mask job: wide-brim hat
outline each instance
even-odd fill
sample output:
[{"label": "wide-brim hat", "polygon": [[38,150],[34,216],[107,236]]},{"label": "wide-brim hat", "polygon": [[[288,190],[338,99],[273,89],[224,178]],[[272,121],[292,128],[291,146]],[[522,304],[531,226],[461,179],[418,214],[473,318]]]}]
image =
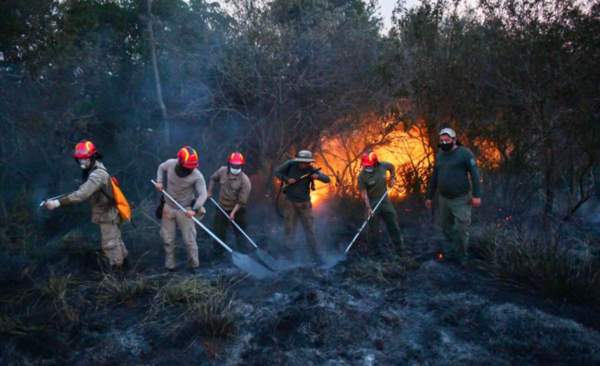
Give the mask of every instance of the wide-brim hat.
[{"label": "wide-brim hat", "polygon": [[310,151],[306,150],[302,150],[298,152],[296,158],[293,160],[296,162],[303,162],[308,163],[317,161],[312,158],[312,154]]}]

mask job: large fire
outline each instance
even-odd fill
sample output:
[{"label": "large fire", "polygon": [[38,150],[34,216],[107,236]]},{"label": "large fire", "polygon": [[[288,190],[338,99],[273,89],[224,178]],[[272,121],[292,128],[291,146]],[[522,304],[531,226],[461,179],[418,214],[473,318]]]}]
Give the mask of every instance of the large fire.
[{"label": "large fire", "polygon": [[[425,194],[430,170],[434,162],[434,152],[429,145],[428,131],[424,128],[417,125],[406,129],[402,124],[395,125],[395,128],[381,131],[381,122],[374,120],[367,120],[360,129],[331,136],[323,137],[321,141],[321,148],[315,152],[315,165],[321,168],[324,173],[330,176],[332,180],[330,184],[326,184],[316,181],[315,190],[310,197],[314,205],[326,197],[347,195],[360,196],[356,187],[358,174],[361,172],[360,159],[363,153],[369,149],[376,153],[380,161],[386,161],[394,164],[396,171],[396,183],[390,191],[390,197],[403,197],[410,193],[415,194]],[[502,157],[498,147],[490,144],[486,141],[479,141],[477,145],[478,162],[481,168],[494,169],[498,167]],[[511,153],[508,149],[506,154]]]},{"label": "large fire", "polygon": [[321,167],[323,172],[332,178],[332,183],[327,185],[317,181],[316,190],[312,194],[312,202],[316,203],[326,197],[334,195],[353,195],[358,197],[358,191],[356,187],[357,177],[361,170],[360,159],[365,150],[369,148],[377,154],[379,160],[392,163],[396,168],[396,182],[389,194],[394,197],[401,197],[406,195],[408,190],[416,189],[422,192],[426,185],[422,183],[427,174],[427,170],[433,162],[433,152],[430,148],[425,131],[415,126],[407,130],[400,125],[391,131],[384,134],[374,129],[372,124],[366,124],[365,128],[360,131],[342,133],[335,136],[324,137],[321,142],[321,149],[315,153],[316,166]]}]

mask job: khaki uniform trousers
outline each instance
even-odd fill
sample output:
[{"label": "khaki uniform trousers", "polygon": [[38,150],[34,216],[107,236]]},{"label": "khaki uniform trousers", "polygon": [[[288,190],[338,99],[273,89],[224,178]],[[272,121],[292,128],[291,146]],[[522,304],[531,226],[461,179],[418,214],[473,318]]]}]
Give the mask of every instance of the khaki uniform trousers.
[{"label": "khaki uniform trousers", "polygon": [[164,242],[165,256],[165,268],[174,270],[177,264],[175,252],[176,244],[176,228],[179,227],[186,247],[188,262],[188,267],[195,268],[199,266],[198,253],[198,247],[196,241],[196,229],[194,221],[186,216],[184,211],[178,208],[173,208],[166,204],[164,204],[163,213],[160,235]]},{"label": "khaki uniform trousers", "polygon": [[443,231],[446,241],[443,245],[442,252],[446,256],[460,260],[467,258],[467,254],[469,238],[469,228],[471,221],[471,214],[472,208],[471,206],[472,196],[470,193],[454,198],[447,198],[441,195],[439,197],[441,222]]},{"label": "khaki uniform trousers", "polygon": [[284,221],[285,245],[291,249],[294,243],[294,238],[298,222],[299,220],[304,230],[306,240],[306,244],[311,255],[316,255],[316,237],[314,229],[314,217],[312,208],[312,204],[310,201],[306,202],[296,203],[285,200],[284,215]]},{"label": "khaki uniform trousers", "polygon": [[128,256],[128,252],[123,243],[121,236],[121,229],[122,221],[118,216],[115,220],[107,222],[98,222],[99,227],[100,226],[102,238],[101,237],[103,251],[108,258],[111,266],[120,266],[123,264],[123,260]]}]

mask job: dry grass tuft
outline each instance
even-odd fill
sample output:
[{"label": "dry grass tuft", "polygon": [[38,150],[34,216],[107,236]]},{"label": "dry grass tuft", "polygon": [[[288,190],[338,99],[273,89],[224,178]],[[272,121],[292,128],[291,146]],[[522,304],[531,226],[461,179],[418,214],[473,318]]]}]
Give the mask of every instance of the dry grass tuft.
[{"label": "dry grass tuft", "polygon": [[165,310],[175,307],[182,308],[186,321],[187,334],[192,328],[194,333],[201,333],[216,339],[226,337],[235,333],[235,315],[232,310],[233,296],[231,291],[233,283],[225,282],[220,279],[215,282],[211,282],[199,276],[184,278],[177,277],[173,278],[157,291],[154,301],[153,317],[157,318]]},{"label": "dry grass tuft", "polygon": [[209,282],[205,280],[200,276],[183,278],[179,277],[174,277],[162,287],[158,289],[158,291],[154,299],[155,304],[161,307],[169,306],[173,306],[200,301],[205,298],[208,294],[210,286]]},{"label": "dry grass tuft", "polygon": [[150,277],[144,277],[139,274],[132,273],[128,276],[121,278],[112,274],[106,274],[97,286],[96,299],[97,305],[105,305],[110,303],[125,304],[130,304],[136,299],[156,290],[158,286],[156,276]]},{"label": "dry grass tuft", "polygon": [[0,220],[3,224],[0,227],[0,252],[7,252],[11,254],[18,254],[23,252],[34,242],[37,231],[32,220],[33,214],[28,208],[27,202],[29,198],[29,193],[23,186],[12,206],[7,209],[4,202],[0,203]]},{"label": "dry grass tuft", "polygon": [[416,262],[408,258],[404,258],[394,254],[390,254],[380,259],[373,259],[369,258],[363,261],[357,262],[350,270],[350,276],[358,280],[367,282],[378,285],[394,284],[398,281],[406,277],[407,272],[419,268],[419,264]]},{"label": "dry grass tuft", "polygon": [[477,248],[482,256],[481,267],[493,277],[506,283],[543,292],[551,296],[562,298],[568,298],[582,302],[594,302],[600,299],[600,261],[596,258],[590,256],[578,257],[574,255],[570,248],[560,236],[557,230],[551,230],[548,234],[531,238],[518,231],[504,231],[490,230],[485,239],[478,242]]},{"label": "dry grass tuft", "polygon": [[65,274],[56,273],[51,269],[48,279],[44,282],[38,282],[35,286],[35,291],[39,294],[37,302],[42,300],[46,300],[50,302],[55,311],[54,316],[59,318],[63,323],[74,323],[79,322],[79,309],[83,302],[84,302],[76,289],[81,283],[73,278],[71,274],[63,275]]},{"label": "dry grass tuft", "polygon": [[233,300],[230,293],[231,283],[216,282],[210,289],[202,301],[193,302],[189,304],[189,311],[188,319],[195,323],[199,324],[209,336],[216,339],[225,338],[236,333],[235,321],[236,317],[232,309]]},{"label": "dry grass tuft", "polygon": [[11,316],[7,314],[0,314],[0,334],[19,336],[27,335],[29,332],[44,329],[40,327],[33,327],[26,325],[26,321],[23,315]]}]

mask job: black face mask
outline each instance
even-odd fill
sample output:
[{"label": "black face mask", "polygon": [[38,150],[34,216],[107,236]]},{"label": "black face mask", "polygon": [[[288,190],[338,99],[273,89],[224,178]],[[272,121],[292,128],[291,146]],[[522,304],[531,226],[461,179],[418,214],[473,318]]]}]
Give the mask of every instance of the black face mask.
[{"label": "black face mask", "polygon": [[299,169],[304,172],[307,171],[308,171],[312,170],[312,167],[313,166],[309,165],[305,167],[304,167],[299,164],[298,165]]},{"label": "black face mask", "polygon": [[454,146],[454,142],[450,142],[452,143],[439,143],[438,146],[442,151],[447,152],[451,151],[452,150]]},{"label": "black face mask", "polygon": [[177,176],[183,178],[188,176],[192,173],[194,169],[189,169],[185,168],[179,164],[177,164],[175,168],[175,172]]}]

